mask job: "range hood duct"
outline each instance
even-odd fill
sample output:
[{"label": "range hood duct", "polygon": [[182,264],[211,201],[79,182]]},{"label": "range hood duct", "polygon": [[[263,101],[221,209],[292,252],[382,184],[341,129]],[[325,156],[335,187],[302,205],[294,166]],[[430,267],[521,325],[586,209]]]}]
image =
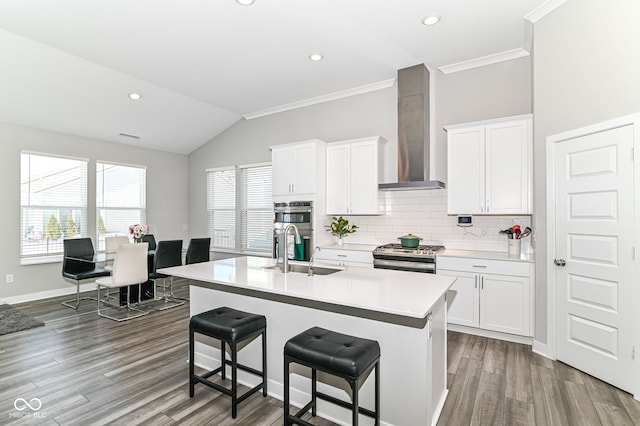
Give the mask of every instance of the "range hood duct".
[{"label": "range hood duct", "polygon": [[383,191],[400,190],[427,189],[437,189],[446,187],[444,183],[436,180],[429,180],[430,149],[429,116],[429,70],[422,64],[398,70],[397,74],[398,108],[398,183],[381,183],[378,188]]}]

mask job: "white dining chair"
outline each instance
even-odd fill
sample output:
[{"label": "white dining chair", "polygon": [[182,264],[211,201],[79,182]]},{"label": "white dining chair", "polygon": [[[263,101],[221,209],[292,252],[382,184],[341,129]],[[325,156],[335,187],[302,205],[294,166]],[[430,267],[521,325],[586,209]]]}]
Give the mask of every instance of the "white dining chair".
[{"label": "white dining chair", "polygon": [[130,244],[129,236],[106,236],[105,239],[105,252],[107,256],[107,260],[104,269],[112,272],[113,266],[113,260],[119,246],[125,244]]},{"label": "white dining chair", "polygon": [[[148,250],[148,243],[131,244],[127,243],[119,246],[116,253],[111,276],[101,278],[95,281],[97,287],[98,311],[98,315],[115,321],[124,321],[139,317],[148,314],[148,312],[131,306],[130,301],[130,285],[138,285],[138,294],[140,295],[141,284],[148,280],[148,266],[147,262]],[[101,288],[113,289],[127,287],[126,306],[122,307],[110,303],[105,299],[101,298]],[[115,309],[118,312],[124,312],[124,316],[113,316],[101,310],[101,305],[108,305],[111,310]]]}]

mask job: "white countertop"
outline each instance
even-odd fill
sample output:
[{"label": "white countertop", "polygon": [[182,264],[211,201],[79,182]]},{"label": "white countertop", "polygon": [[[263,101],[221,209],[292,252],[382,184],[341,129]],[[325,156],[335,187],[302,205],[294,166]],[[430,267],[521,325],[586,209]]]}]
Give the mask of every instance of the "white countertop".
[{"label": "white countertop", "polygon": [[455,281],[454,277],[403,271],[350,267],[330,275],[314,275],[310,277],[303,273],[291,272],[284,274],[278,269],[263,269],[275,265],[275,259],[247,256],[161,269],[160,273],[197,281],[213,283],[226,286],[332,304],[415,318],[425,318],[435,304]]},{"label": "white countertop", "polygon": [[507,252],[483,251],[473,250],[465,250],[445,249],[444,251],[437,254],[437,257],[458,257],[491,260],[526,262],[533,263],[535,259],[534,253],[522,253],[518,256],[509,255]]}]

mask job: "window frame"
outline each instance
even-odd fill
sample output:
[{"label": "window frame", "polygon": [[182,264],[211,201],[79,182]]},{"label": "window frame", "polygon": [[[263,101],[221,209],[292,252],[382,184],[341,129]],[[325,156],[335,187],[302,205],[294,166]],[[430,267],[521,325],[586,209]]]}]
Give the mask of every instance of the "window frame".
[{"label": "window frame", "polygon": [[[269,247],[262,250],[253,248],[248,248],[243,240],[243,234],[245,231],[247,222],[243,220],[243,214],[249,210],[256,211],[260,211],[260,209],[248,209],[246,200],[249,191],[244,186],[243,174],[245,170],[264,167],[273,167],[271,162],[256,163],[228,166],[206,169],[207,226],[207,232],[212,240],[211,246],[215,251],[248,254],[252,254],[260,256],[272,255],[272,239],[273,227],[271,226],[269,233],[272,236],[264,241]],[[233,171],[235,182],[234,224],[235,228],[234,233],[234,243],[233,247],[216,245],[213,226],[215,226],[211,217],[211,212],[212,194],[209,174],[216,172],[228,172]],[[269,210],[271,217],[273,214],[273,197],[269,196]],[[270,191],[272,188],[272,181],[268,184]],[[271,168],[268,175],[272,178]]]},{"label": "window frame", "polygon": [[[101,235],[100,224],[100,218],[103,210],[118,212],[132,211],[139,210],[139,219],[132,220],[135,223],[127,223],[125,228],[118,232],[113,233],[113,235],[129,235],[129,231],[128,226],[138,223],[145,224],[147,215],[147,165],[124,163],[102,160],[96,160],[95,175],[96,175],[95,190],[95,233],[96,251],[104,251],[105,247],[105,238],[107,234]],[[130,207],[132,206],[105,206],[104,200],[105,196],[104,185],[105,181],[104,176],[105,169],[100,170],[100,165],[116,167],[124,167],[134,169],[138,169],[142,172],[143,180],[142,184],[138,183],[142,188],[143,193],[138,195],[142,206]],[[103,188],[99,191],[99,186],[102,181]],[[102,194],[102,202],[101,204],[99,194]],[[102,173],[102,179],[99,178],[99,173]],[[103,216],[103,225],[105,219]]]},{"label": "window frame", "polygon": [[[20,231],[19,256],[21,265],[56,262],[62,260],[63,250],[62,242],[66,233],[66,222],[62,217],[61,210],[71,210],[71,217],[78,232],[72,236],[88,237],[88,198],[89,166],[90,160],[86,158],[25,150],[20,150]],[[39,203],[32,203],[32,183],[41,177],[34,179],[31,164],[29,162],[28,180],[23,183],[23,175],[24,171],[23,164],[24,156],[34,156],[52,159],[57,159],[78,162],[78,166],[82,168],[80,174],[81,183],[76,196],[78,201],[77,205],[66,203],[55,204]],[[49,244],[47,240],[45,252],[25,253],[25,244],[32,225],[27,225],[25,221],[25,211],[40,209],[44,211],[51,210],[57,210],[56,218],[61,234],[57,240],[62,240],[55,246],[59,246],[59,250],[49,251]],[[27,203],[25,204],[23,186],[27,182],[29,186]],[[41,232],[44,239],[46,239],[46,227],[43,215],[43,228]],[[75,217],[74,211],[79,211],[79,218]]]}]

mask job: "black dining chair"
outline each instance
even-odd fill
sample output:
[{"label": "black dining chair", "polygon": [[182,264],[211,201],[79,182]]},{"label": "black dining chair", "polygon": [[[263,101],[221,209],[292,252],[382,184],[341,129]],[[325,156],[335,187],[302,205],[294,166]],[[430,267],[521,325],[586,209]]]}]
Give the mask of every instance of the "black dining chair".
[{"label": "black dining chair", "polygon": [[[173,295],[173,277],[165,274],[159,273],[158,270],[164,268],[182,265],[182,250],[183,240],[166,240],[158,242],[155,251],[153,261],[153,267],[148,277],[153,281],[154,289],[154,300],[164,302],[160,306],[145,304],[145,306],[159,310],[163,310],[185,304]],[[162,280],[163,294],[161,298],[157,297],[157,284],[158,280]],[[169,277],[168,293],[166,281]]]},{"label": "black dining chair", "polygon": [[148,244],[148,251],[152,251],[156,250],[157,246],[155,238],[153,234],[147,234],[142,237],[142,242],[147,242]]},{"label": "black dining chair", "polygon": [[210,244],[211,238],[208,237],[204,238],[192,238],[189,242],[188,247],[186,253],[185,264],[191,264],[204,262],[208,262],[210,259]]},{"label": "black dining chair", "polygon": [[97,300],[92,297],[86,297],[80,298],[80,281],[102,277],[109,276],[110,272],[102,268],[98,268],[93,260],[95,253],[93,244],[91,238],[77,238],[73,239],[64,239],[63,244],[63,251],[62,274],[63,278],[75,281],[76,287],[76,296],[75,300],[62,301],[62,305],[77,310],[81,300]]}]

